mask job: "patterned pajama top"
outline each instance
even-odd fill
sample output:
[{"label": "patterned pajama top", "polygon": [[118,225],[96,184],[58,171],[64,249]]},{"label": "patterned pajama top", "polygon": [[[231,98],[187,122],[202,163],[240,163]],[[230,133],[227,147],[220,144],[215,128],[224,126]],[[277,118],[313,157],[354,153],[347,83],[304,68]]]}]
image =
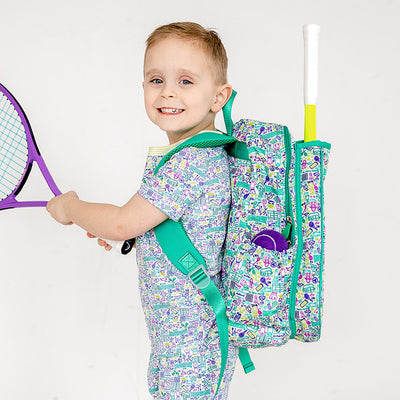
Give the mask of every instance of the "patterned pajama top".
[{"label": "patterned pajama top", "polygon": [[[152,348],[148,372],[149,390],[155,399],[212,399],[219,377],[220,358],[219,339],[214,313],[201,294],[194,286],[188,277],[184,276],[167,258],[159,246],[152,229],[137,238],[137,260],[141,298]],[[142,186],[138,193],[175,221],[181,220],[190,239],[206,261],[208,271],[217,286],[221,289],[220,276],[223,247],[230,204],[230,184],[228,166],[228,157],[223,147],[205,148],[186,148],[176,154],[153,177],[153,172],[164,155],[175,146],[166,146],[162,148],[151,148],[147,159]],[[231,348],[222,386],[218,392],[218,399],[226,399],[236,360],[237,350]]]}]

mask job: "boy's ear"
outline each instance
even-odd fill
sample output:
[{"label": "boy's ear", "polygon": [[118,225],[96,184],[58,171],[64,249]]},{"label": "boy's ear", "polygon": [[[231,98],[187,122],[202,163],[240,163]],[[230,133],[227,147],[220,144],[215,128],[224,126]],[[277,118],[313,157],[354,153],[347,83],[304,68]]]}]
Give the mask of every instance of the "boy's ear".
[{"label": "boy's ear", "polygon": [[215,112],[216,113],[221,110],[226,103],[229,99],[231,95],[233,90],[231,85],[227,84],[222,84],[219,88],[216,95],[215,101],[211,109],[211,111]]}]

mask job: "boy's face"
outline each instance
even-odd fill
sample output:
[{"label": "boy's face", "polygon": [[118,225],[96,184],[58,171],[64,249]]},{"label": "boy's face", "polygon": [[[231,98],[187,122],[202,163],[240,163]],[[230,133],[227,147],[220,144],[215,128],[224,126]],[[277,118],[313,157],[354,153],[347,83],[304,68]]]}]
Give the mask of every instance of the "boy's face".
[{"label": "boy's face", "polygon": [[214,121],[216,112],[220,110],[231,93],[230,85],[221,85],[216,83],[215,77],[209,57],[198,43],[174,37],[169,37],[155,44],[148,50],[144,63],[144,80],[143,85],[146,111],[151,121],[167,133],[170,143],[189,137],[203,130],[215,130]]}]

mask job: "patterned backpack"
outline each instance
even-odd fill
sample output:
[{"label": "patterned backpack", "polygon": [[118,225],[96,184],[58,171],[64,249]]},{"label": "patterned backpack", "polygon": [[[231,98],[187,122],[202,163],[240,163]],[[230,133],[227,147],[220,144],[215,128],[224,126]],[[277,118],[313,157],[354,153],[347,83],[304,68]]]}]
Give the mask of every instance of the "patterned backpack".
[{"label": "patterned backpack", "polygon": [[[298,141],[293,143],[289,131],[285,126],[250,120],[241,120],[233,125],[231,117],[231,110],[236,91],[223,109],[227,135],[209,132],[196,135],[175,148],[161,160],[155,172],[176,153],[185,147],[194,146],[198,147],[225,146],[229,155],[232,196],[222,273],[224,292],[223,296],[208,275],[204,259],[192,244],[181,223],[168,220],[156,227],[155,232],[158,242],[169,259],[181,272],[189,276],[215,312],[221,345],[221,358],[220,385],[225,368],[229,345],[238,346],[240,358],[246,374],[255,368],[246,349],[284,345],[290,338],[310,343],[320,338],[323,297],[324,233],[323,184],[327,167],[330,144],[319,141],[306,142]],[[267,249],[255,243],[255,237],[272,231],[285,238],[286,249]],[[267,239],[275,245],[274,237],[267,235]]]}]

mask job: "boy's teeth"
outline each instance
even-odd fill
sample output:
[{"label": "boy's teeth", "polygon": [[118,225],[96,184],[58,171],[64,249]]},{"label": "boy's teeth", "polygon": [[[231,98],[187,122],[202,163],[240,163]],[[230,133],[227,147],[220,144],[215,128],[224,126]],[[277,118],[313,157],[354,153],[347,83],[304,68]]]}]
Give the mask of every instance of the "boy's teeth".
[{"label": "boy's teeth", "polygon": [[164,113],[179,113],[184,110],[179,109],[165,108],[161,108],[161,112]]}]

